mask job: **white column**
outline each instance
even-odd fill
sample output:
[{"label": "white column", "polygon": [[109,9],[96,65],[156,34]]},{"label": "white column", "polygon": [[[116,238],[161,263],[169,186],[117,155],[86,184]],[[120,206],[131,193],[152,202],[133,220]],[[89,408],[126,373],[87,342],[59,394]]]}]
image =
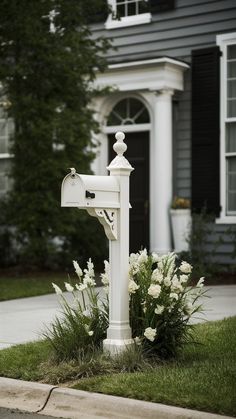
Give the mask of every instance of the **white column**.
[{"label": "white column", "polygon": [[151,250],[161,254],[168,253],[171,249],[171,234],[170,217],[169,212],[172,199],[172,100],[173,90],[165,89],[155,93],[154,108],[153,141],[151,161],[152,167],[151,207]]},{"label": "white column", "polygon": [[126,349],[127,345],[133,344],[129,322],[129,303],[128,282],[129,260],[129,178],[130,174],[133,169],[123,154],[128,147],[123,142],[125,135],[122,133],[117,133],[116,136],[117,141],[113,147],[118,154],[108,167],[111,176],[115,176],[118,180],[120,188],[120,209],[118,209],[118,236],[117,240],[109,240],[109,253],[111,274],[109,304],[109,326],[107,330],[107,338],[103,343],[104,350],[114,354],[122,351]]}]

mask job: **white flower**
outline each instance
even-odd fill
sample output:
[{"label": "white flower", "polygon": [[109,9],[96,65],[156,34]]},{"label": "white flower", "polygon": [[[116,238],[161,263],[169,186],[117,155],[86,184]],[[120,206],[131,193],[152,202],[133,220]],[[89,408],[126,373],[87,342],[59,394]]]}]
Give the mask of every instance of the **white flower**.
[{"label": "white flower", "polygon": [[84,291],[87,287],[87,284],[81,283],[80,285],[76,284],[75,285],[76,289],[80,291]]},{"label": "white flower", "polygon": [[72,286],[70,286],[72,285],[66,282],[64,283],[65,285],[65,287],[68,292],[73,292],[74,291],[74,287]]},{"label": "white flower", "polygon": [[141,265],[147,262],[148,260],[147,250],[145,249],[142,251],[140,251],[140,254],[138,258],[138,264]]},{"label": "white flower", "polygon": [[134,341],[137,345],[141,345],[141,341],[140,337],[136,337],[135,336]]},{"label": "white flower", "polygon": [[103,284],[103,285],[108,286],[110,282],[110,266],[109,262],[105,260],[104,262],[105,270],[104,268],[104,273],[101,274],[101,280]]},{"label": "white flower", "polygon": [[145,329],[144,336],[149,340],[152,342],[155,340],[156,334],[156,329],[154,329],[150,327],[149,327]]},{"label": "white flower", "polygon": [[187,274],[191,273],[192,269],[192,266],[188,263],[184,261],[181,264],[179,270],[180,268],[180,271],[186,274]]},{"label": "white flower", "polygon": [[93,336],[94,332],[95,331],[90,330],[89,332],[88,330],[88,335],[91,336]]},{"label": "white flower", "polygon": [[174,293],[170,293],[170,299],[175,299],[177,302],[178,298],[178,294]]},{"label": "white flower", "polygon": [[156,269],[152,272],[151,281],[154,282],[162,283],[163,279],[163,274],[157,269]]},{"label": "white flower", "polygon": [[159,285],[151,284],[149,288],[148,289],[148,294],[154,298],[158,298],[160,294],[161,290],[161,286]]},{"label": "white flower", "polygon": [[168,287],[171,285],[171,281],[170,277],[166,276],[168,277],[165,277],[163,281],[165,286]]},{"label": "white flower", "polygon": [[185,274],[181,275],[180,275],[179,279],[181,283],[187,282],[189,278],[189,276]]},{"label": "white flower", "polygon": [[191,315],[194,309],[194,307],[191,301],[190,300],[186,300],[186,302],[183,308],[185,314],[190,315]]},{"label": "white flower", "polygon": [[57,295],[62,295],[63,293],[59,286],[58,286],[54,283],[52,283],[52,285]]},{"label": "white flower", "polygon": [[206,278],[202,277],[201,277],[196,285],[196,288],[202,288],[204,285],[204,279]]},{"label": "white flower", "polygon": [[164,310],[164,306],[158,305],[157,306],[154,311],[157,315],[162,314],[162,313]]},{"label": "white flower", "polygon": [[153,252],[152,255],[152,261],[153,263],[157,263],[160,259],[160,258],[157,253]]},{"label": "white flower", "polygon": [[87,286],[87,285],[91,286],[95,286],[96,284],[95,280],[86,273],[83,281],[83,284]]},{"label": "white flower", "polygon": [[139,288],[140,286],[136,284],[137,283],[133,280],[129,280],[128,290],[130,294],[134,294]]},{"label": "white flower", "polygon": [[83,273],[77,261],[73,260],[73,264],[75,269],[76,274],[80,277],[84,274]]},{"label": "white flower", "polygon": [[138,259],[140,255],[138,254],[140,253],[131,253],[129,257],[129,277],[132,278],[132,276],[138,273],[139,269]]},{"label": "white flower", "polygon": [[89,276],[92,277],[94,277],[95,276],[94,271],[94,265],[91,260],[91,258],[89,258],[89,260],[87,262],[87,269],[84,269],[84,273]]},{"label": "white flower", "polygon": [[171,291],[179,292],[183,291],[183,285],[182,287],[181,283],[178,278],[177,275],[174,275],[173,279],[172,280],[171,287]]}]

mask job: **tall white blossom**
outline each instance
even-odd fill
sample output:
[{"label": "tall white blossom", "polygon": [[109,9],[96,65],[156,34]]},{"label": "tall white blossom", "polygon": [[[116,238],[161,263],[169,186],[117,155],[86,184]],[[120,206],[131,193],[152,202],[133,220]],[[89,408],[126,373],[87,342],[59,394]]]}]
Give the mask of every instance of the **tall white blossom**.
[{"label": "tall white blossom", "polygon": [[80,283],[82,284],[77,285],[79,284],[75,284],[76,289],[82,292],[83,291],[88,288],[87,285],[88,284]]},{"label": "tall white blossom", "polygon": [[201,277],[197,283],[196,286],[198,288],[202,288],[204,286],[204,282],[205,278],[203,277]]},{"label": "tall white blossom", "polygon": [[85,276],[86,275],[87,275],[91,277],[94,277],[95,276],[94,269],[94,265],[92,261],[91,262],[91,258],[89,258],[89,260],[87,262],[87,269],[84,269]]},{"label": "tall white blossom", "polygon": [[73,264],[75,271],[79,278],[82,277],[83,273],[82,270],[79,265],[77,261],[73,260]]},{"label": "tall white blossom", "polygon": [[57,295],[62,295],[63,293],[59,286],[54,283],[52,283],[52,285]]},{"label": "tall white blossom", "polygon": [[74,287],[69,283],[67,282],[63,283],[65,284],[66,291],[71,292],[73,292],[74,291]]},{"label": "tall white blossom", "polygon": [[141,251],[140,252],[140,253],[138,257],[138,264],[141,265],[145,264],[148,260],[147,250],[145,249]]},{"label": "tall white blossom", "polygon": [[108,286],[110,282],[110,266],[109,262],[105,260],[104,263],[104,273],[101,274],[101,282],[104,284],[102,285]]}]

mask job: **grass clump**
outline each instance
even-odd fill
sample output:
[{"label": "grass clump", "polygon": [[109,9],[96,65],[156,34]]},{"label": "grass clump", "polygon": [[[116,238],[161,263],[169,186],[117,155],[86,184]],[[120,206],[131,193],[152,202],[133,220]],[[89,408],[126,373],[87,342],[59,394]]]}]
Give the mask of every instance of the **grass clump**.
[{"label": "grass clump", "polygon": [[0,376],[31,381],[38,381],[43,380],[43,373],[41,368],[41,364],[50,356],[51,352],[50,346],[47,341],[38,341],[25,344],[17,345],[0,351]]}]

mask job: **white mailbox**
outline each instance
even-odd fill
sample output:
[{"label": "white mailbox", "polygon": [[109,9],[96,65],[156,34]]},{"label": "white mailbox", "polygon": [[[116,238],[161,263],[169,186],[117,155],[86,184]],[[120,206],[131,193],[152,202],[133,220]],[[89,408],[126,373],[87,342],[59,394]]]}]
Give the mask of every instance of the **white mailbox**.
[{"label": "white mailbox", "polygon": [[64,179],[62,183],[61,198],[61,206],[66,207],[74,207],[86,209],[93,208],[120,208],[119,185],[117,178],[113,176],[105,176],[83,175],[77,174],[74,168]]}]

